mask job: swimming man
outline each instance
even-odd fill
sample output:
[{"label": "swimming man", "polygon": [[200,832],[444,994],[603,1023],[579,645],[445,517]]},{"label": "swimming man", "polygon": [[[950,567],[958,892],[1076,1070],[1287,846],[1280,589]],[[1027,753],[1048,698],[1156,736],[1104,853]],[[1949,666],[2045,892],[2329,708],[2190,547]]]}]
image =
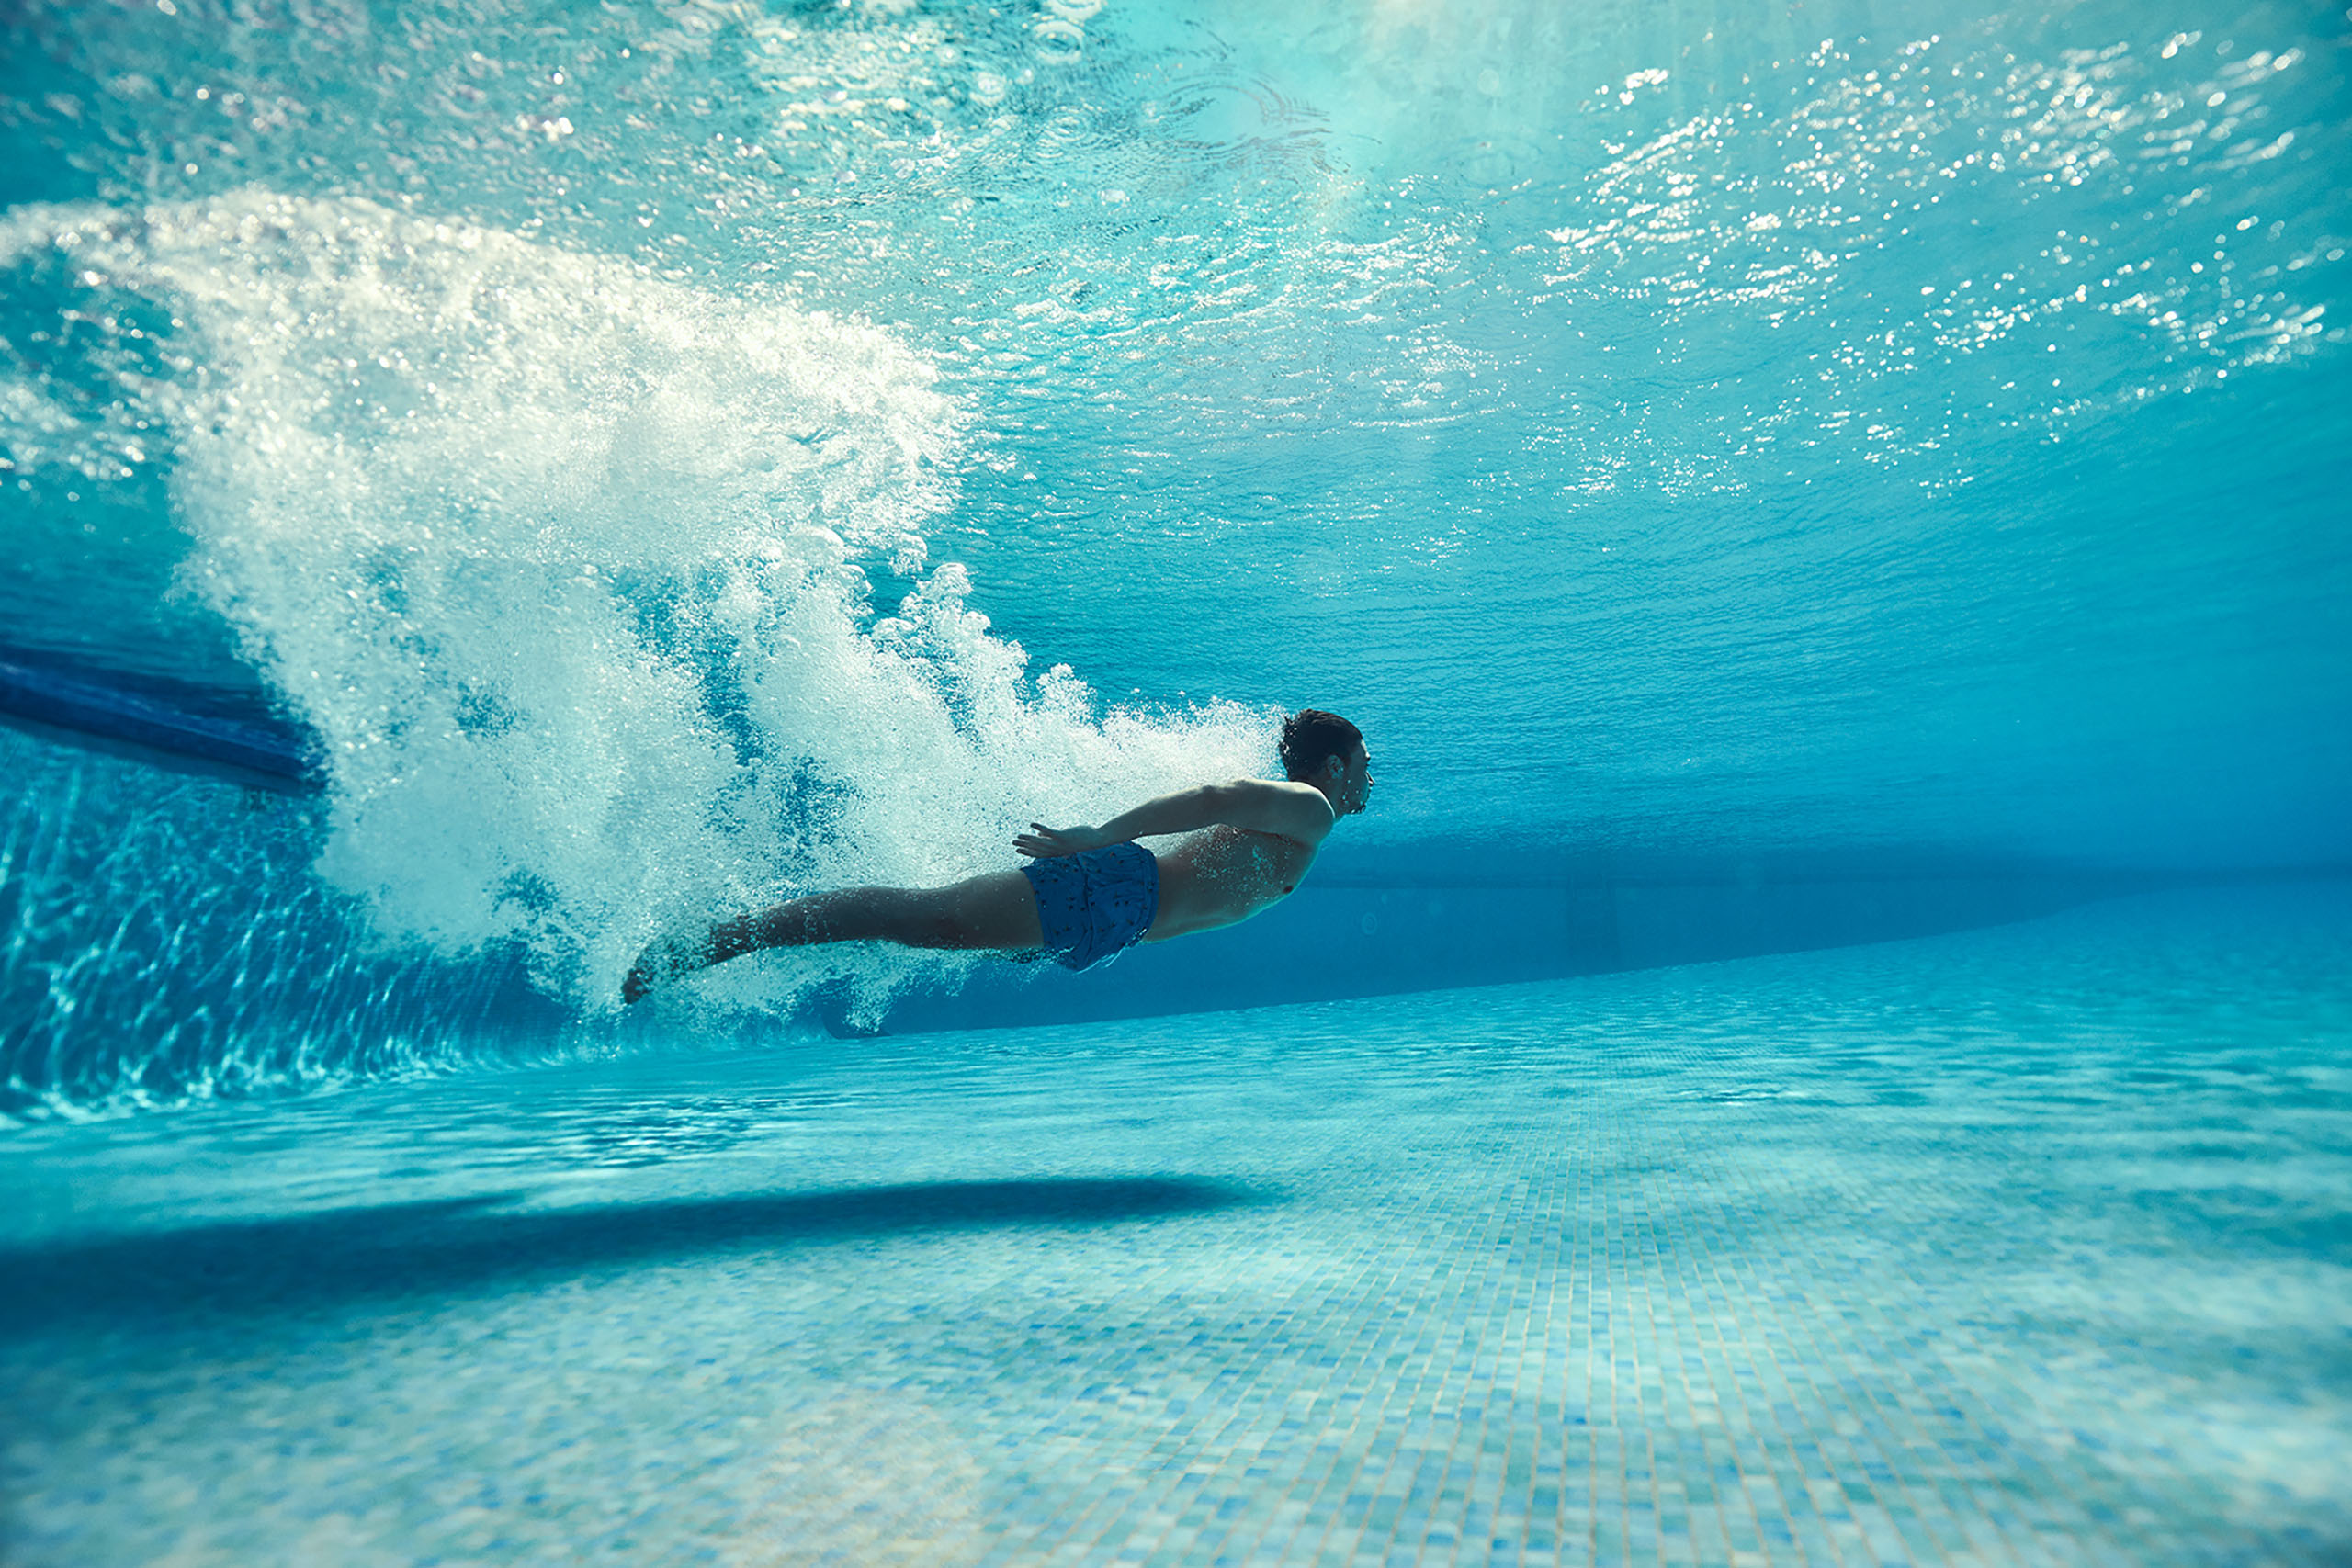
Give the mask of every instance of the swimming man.
[{"label": "swimming man", "polygon": [[[1139,941],[1155,942],[1240,921],[1293,892],[1339,818],[1365,810],[1372,786],[1367,749],[1356,726],[1335,715],[1308,708],[1286,720],[1279,750],[1286,780],[1236,780],[1161,795],[1096,827],[1051,829],[1035,822],[1012,845],[1031,862],[1020,870],[985,874],[940,889],[859,887],[797,898],[719,923],[700,935],[658,942],[639,957],[623,984],[624,1001],[635,1002],[657,984],[748,953],[771,948],[870,939],[933,949],[1043,951],[1076,971],[1103,963]],[[1134,842],[1136,838],[1192,835],[1157,854]]]}]

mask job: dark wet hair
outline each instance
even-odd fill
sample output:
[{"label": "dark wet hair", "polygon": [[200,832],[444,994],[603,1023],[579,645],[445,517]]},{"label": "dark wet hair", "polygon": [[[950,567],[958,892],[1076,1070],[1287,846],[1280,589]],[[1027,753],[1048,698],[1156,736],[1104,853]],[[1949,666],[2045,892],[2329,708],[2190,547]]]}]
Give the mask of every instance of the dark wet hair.
[{"label": "dark wet hair", "polygon": [[1358,728],[1349,720],[1329,712],[1307,708],[1285,719],[1278,751],[1288,779],[1304,782],[1332,756],[1339,756],[1345,763],[1363,739]]}]

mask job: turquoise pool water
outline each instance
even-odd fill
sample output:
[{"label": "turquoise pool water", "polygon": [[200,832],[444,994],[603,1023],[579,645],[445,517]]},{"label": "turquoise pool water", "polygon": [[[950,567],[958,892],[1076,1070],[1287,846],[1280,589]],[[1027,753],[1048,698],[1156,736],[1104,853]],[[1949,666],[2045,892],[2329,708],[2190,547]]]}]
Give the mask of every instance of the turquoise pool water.
[{"label": "turquoise pool water", "polygon": [[2163,895],[1944,938],[1494,988],[1053,1029],[978,1032],[519,1072],[26,1131],[3,1148],[7,1540],[22,1562],[1646,1562],[2333,1563],[2352,1541],[2352,1307],[2344,1254],[2352,1156],[2352,894]]},{"label": "turquoise pool water", "polygon": [[[28,2],[0,26],[0,1164],[6,1171],[0,1554],[12,1562],[1037,1561],[2317,1562],[2346,1552],[2346,874],[2352,870],[2352,17],[2336,6],[1548,5],[348,4]],[[618,978],[657,932],[798,890],[1001,868],[1015,828],[1269,765],[1278,715],[1314,704],[1363,725],[1383,785],[1281,908],[1090,974],[855,948],[741,962],[624,1012]]]},{"label": "turquoise pool water", "polygon": [[[0,248],[0,487],[17,569],[0,581],[0,659],[288,733],[321,761],[324,801],[242,808],[198,790],[153,812],[42,753],[11,757],[13,865],[66,868],[12,879],[8,1110],[147,1101],[505,1051],[520,1037],[605,1050],[616,979],[650,932],[705,910],[842,881],[930,881],[1001,864],[1012,827],[1266,761],[1272,713],[1318,702],[1353,713],[1379,743],[1382,803],[1335,848],[1324,886],[1778,886],[2343,866],[2352,671],[2346,645],[2346,20],[2335,11],[1894,6],[1661,17],[1645,7],[621,7],[171,9],[12,11]],[[727,1031],[825,1013],[866,1028],[958,971],[872,955],[712,979],[689,1022]],[[551,1019],[427,1003],[390,1051],[370,1019],[383,987],[547,998]],[[239,987],[257,947],[342,985]],[[125,986],[174,999],[140,1029],[118,1029]],[[222,1022],[201,1044],[159,1034],[199,1015]],[[1442,983],[1392,953],[1353,967]],[[1468,947],[1513,942],[1501,914]]]}]

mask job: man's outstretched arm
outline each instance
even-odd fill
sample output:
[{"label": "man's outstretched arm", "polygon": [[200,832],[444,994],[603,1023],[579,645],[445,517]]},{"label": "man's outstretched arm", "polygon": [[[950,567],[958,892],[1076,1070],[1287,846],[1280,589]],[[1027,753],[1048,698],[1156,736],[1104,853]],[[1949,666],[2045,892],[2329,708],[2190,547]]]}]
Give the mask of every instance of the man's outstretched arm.
[{"label": "man's outstretched arm", "polygon": [[1226,784],[1204,785],[1157,797],[1097,827],[1048,828],[1041,823],[1031,823],[1032,831],[1015,836],[1014,847],[1020,853],[1041,858],[1079,853],[1138,838],[1189,832],[1216,825],[1226,825],[1291,838],[1311,845],[1320,842],[1337,819],[1326,796],[1313,786],[1293,782],[1239,780]]}]

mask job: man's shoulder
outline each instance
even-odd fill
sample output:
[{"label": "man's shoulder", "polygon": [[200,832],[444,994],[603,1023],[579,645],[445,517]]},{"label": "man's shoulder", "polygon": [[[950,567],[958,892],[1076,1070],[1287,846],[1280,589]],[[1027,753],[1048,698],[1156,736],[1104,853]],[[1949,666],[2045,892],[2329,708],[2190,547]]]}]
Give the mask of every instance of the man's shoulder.
[{"label": "man's shoulder", "polygon": [[1319,843],[1338,819],[1325,793],[1310,784],[1292,780],[1247,779],[1234,781],[1234,787],[1248,792],[1261,806],[1266,818],[1250,826],[1282,836],[1295,839],[1311,846]]},{"label": "man's shoulder", "polygon": [[1264,793],[1269,795],[1305,802],[1320,803],[1328,812],[1329,808],[1328,798],[1314,785],[1298,781],[1261,778],[1245,778],[1232,781],[1232,787]]},{"label": "man's shoulder", "polygon": [[1321,798],[1323,793],[1311,784],[1295,780],[1248,777],[1232,781],[1235,785],[1288,794],[1301,794]]}]

